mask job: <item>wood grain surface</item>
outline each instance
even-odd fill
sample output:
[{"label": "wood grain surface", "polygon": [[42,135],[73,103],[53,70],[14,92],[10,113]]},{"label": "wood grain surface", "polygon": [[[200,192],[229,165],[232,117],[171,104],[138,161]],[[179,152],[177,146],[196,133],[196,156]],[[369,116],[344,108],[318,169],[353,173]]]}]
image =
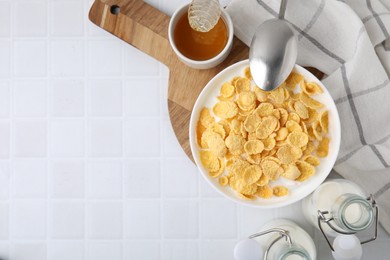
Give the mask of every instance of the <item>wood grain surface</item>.
[{"label": "wood grain surface", "polygon": [[[89,18],[93,23],[161,62],[169,68],[168,99],[168,106],[171,123],[175,134],[181,146],[190,159],[193,160],[190,148],[189,139],[189,124],[192,108],[199,94],[209,80],[226,67],[241,60],[248,59],[249,48],[234,36],[232,51],[225,61],[218,66],[208,70],[198,70],[189,68],[180,62],[171,48],[168,39],[168,26],[170,17],[158,10],[140,0],[95,0],[89,14]],[[322,73],[314,69],[315,75],[322,77]]]}]

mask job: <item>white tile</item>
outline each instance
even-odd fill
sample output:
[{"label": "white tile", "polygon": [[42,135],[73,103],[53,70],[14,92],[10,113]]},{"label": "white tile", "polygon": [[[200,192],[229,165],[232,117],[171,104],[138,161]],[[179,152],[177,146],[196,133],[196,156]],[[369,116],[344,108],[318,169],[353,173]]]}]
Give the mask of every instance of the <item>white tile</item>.
[{"label": "white tile", "polygon": [[40,40],[31,41],[27,40],[20,40],[18,41],[14,41],[13,48],[14,46],[14,72],[16,76],[45,76],[47,71],[47,46],[46,41]]},{"label": "white tile", "polygon": [[122,90],[122,81],[114,79],[105,79],[99,80],[95,79],[89,81],[89,114],[95,116],[118,116],[122,115],[122,101],[123,97]]},{"label": "white tile", "polygon": [[238,223],[239,237],[246,237],[259,231],[265,224],[273,219],[277,218],[275,210],[271,209],[262,209],[244,206],[238,206],[240,222]]},{"label": "white tile", "polygon": [[10,218],[11,220],[11,237],[15,239],[42,239],[46,238],[46,205],[45,201],[41,200],[37,200],[21,201],[15,200],[12,205]]},{"label": "white tile", "polygon": [[121,161],[89,161],[87,164],[87,172],[86,189],[86,193],[88,198],[99,199],[108,199],[121,198],[122,194],[122,166]]},{"label": "white tile", "polygon": [[126,202],[125,211],[124,230],[126,238],[135,239],[155,239],[160,238],[160,202],[152,200],[129,200]]},{"label": "white tile", "polygon": [[49,214],[49,233],[51,238],[58,239],[80,239],[84,238],[84,202],[74,202],[58,201],[54,201],[56,202],[51,202]]},{"label": "white tile", "polygon": [[57,120],[51,120],[50,125],[50,151],[51,155],[61,157],[76,157],[84,155],[84,121],[80,119],[70,120],[63,120],[59,119]]},{"label": "white tile", "polygon": [[83,16],[83,1],[55,1],[50,3],[51,27],[50,33],[54,36],[62,36],[66,37],[73,36],[82,36],[83,34],[84,17]]},{"label": "white tile", "polygon": [[88,42],[88,71],[90,75],[96,75],[100,76],[107,75],[121,75],[122,71],[122,46],[118,39],[113,40],[94,40]]},{"label": "white tile", "polygon": [[15,19],[14,24],[14,34],[17,36],[46,36],[47,18],[47,10],[46,3],[41,1],[23,1],[21,2],[17,1],[14,6]]},{"label": "white tile", "polygon": [[125,123],[125,152],[127,156],[160,156],[160,120],[156,119],[128,119]]},{"label": "white tile", "polygon": [[163,252],[163,260],[196,260],[200,259],[199,256],[198,243],[197,241],[171,240],[166,240],[164,241]]},{"label": "white tile", "polygon": [[164,238],[174,238],[179,239],[194,238],[198,238],[198,226],[199,222],[198,217],[198,201],[178,200],[168,200],[164,202],[163,211],[163,228]]},{"label": "white tile", "polygon": [[182,148],[179,143],[176,137],[172,128],[171,122],[168,120],[164,120],[163,127],[163,151],[165,156],[174,157],[187,157],[187,156]]},{"label": "white tile", "polygon": [[155,159],[138,159],[136,160],[132,160],[126,163],[124,176],[125,178],[125,182],[124,187],[127,198],[156,198],[160,197],[160,161]]},{"label": "white tile", "polygon": [[7,120],[0,120],[0,143],[3,145],[0,145],[0,158],[5,158],[9,157],[10,145],[10,122]]},{"label": "white tile", "polygon": [[[162,78],[164,83],[168,84],[169,72],[170,71],[168,67],[164,64],[160,63],[159,65],[160,65],[159,67],[160,71],[160,75]],[[168,90],[168,86],[165,86],[164,89],[167,90]]]},{"label": "white tile", "polygon": [[198,177],[199,173],[195,165],[190,159],[186,158],[181,159],[179,158],[174,158],[170,159],[166,159],[164,163],[164,192],[167,197],[179,198],[188,197],[197,197],[198,193]]},{"label": "white tile", "polygon": [[122,243],[120,242],[106,241],[103,242],[99,241],[89,241],[88,243],[87,256],[87,260],[108,260],[106,259],[118,260],[122,259]]},{"label": "white tile", "polygon": [[159,260],[161,259],[160,252],[160,243],[157,241],[130,241],[125,243],[124,248],[124,259],[150,260]]},{"label": "white tile", "polygon": [[9,198],[10,182],[10,171],[9,162],[7,161],[0,161],[0,201],[3,200],[5,200]]},{"label": "white tile", "polygon": [[125,95],[125,111],[126,115],[131,116],[159,116],[160,110],[160,88],[158,79],[133,79],[126,82]]},{"label": "white tile", "polygon": [[286,218],[294,222],[304,229],[310,232],[314,232],[315,227],[313,226],[308,222],[303,214],[302,208],[301,201],[292,204],[285,207],[278,208],[274,210],[276,216],[280,218]]},{"label": "white tile", "polygon": [[52,80],[50,84],[50,100],[51,102],[50,107],[51,111],[51,115],[56,116],[83,116],[84,112],[84,82],[81,80],[57,79],[59,80]]},{"label": "white tile", "polygon": [[112,36],[113,35],[104,30],[100,27],[99,27],[95,24],[91,22],[89,22],[88,25],[88,36],[92,37],[91,38],[95,37],[104,38],[111,38]]},{"label": "white tile", "polygon": [[0,2],[0,37],[8,37],[10,34],[11,14],[10,3],[8,2]]},{"label": "white tile", "polygon": [[56,161],[52,161],[49,166],[50,180],[50,187],[51,197],[56,198],[82,198],[84,195],[84,165],[83,161],[75,160],[60,160]]},{"label": "white tile", "polygon": [[80,241],[50,241],[48,244],[48,260],[83,260],[85,255],[84,248],[84,242]]},{"label": "white tile", "polygon": [[[0,82],[0,117],[5,117],[9,116],[10,108],[10,87],[8,82]],[[0,4],[1,6],[1,1]]]},{"label": "white tile", "polygon": [[201,257],[202,260],[214,260],[219,259],[230,260],[234,260],[234,255],[233,251],[234,247],[237,242],[237,240],[231,240],[225,239],[227,240],[204,240],[202,241],[201,252],[202,252]]},{"label": "white tile", "polygon": [[0,202],[0,241],[3,240],[7,240],[9,237],[9,204]]},{"label": "white tile", "polygon": [[13,113],[15,116],[30,117],[42,117],[46,115],[46,82],[42,80],[30,80],[26,81],[25,80],[21,81],[15,81],[13,88]]},{"label": "white tile", "polygon": [[0,241],[0,258],[5,259],[9,259],[9,245],[10,243],[8,241],[4,242]]},{"label": "white tile", "polygon": [[60,41],[53,41],[50,43],[51,61],[51,68],[50,66],[51,75],[58,76],[80,76],[84,74],[84,42],[80,40],[69,40],[65,41],[64,40]]},{"label": "white tile", "polygon": [[160,9],[161,7],[161,5],[160,0],[144,0],[144,2],[148,4],[157,9]]},{"label": "white tile", "polygon": [[181,0],[161,0],[161,7],[162,12],[163,12],[169,15],[169,16],[173,16],[172,15],[176,9],[177,9],[188,2]]},{"label": "white tile", "polygon": [[[204,178],[205,177],[201,176],[199,176],[200,188],[200,193],[203,198],[223,198],[223,196],[216,191]],[[198,174],[200,175],[200,173]]]},{"label": "white tile", "polygon": [[0,78],[3,77],[7,77],[10,73],[11,65],[10,60],[11,49],[11,45],[9,41],[0,41]]},{"label": "white tile", "polygon": [[202,202],[201,219],[201,232],[202,238],[208,238],[210,239],[221,238],[225,239],[230,238],[234,238],[237,236],[236,231],[236,226],[230,223],[237,223],[237,214],[236,205],[232,202],[225,200],[216,199],[214,200],[205,200]]},{"label": "white tile", "polygon": [[11,185],[12,196],[15,198],[45,198],[46,194],[47,178],[46,161],[37,159],[32,160],[28,159],[29,160],[14,160],[12,166],[12,181],[11,179],[12,187]]},{"label": "white tile", "polygon": [[89,121],[88,135],[89,137],[89,155],[96,157],[101,157],[105,156],[112,157],[117,157],[122,156],[122,120],[116,119],[94,119]]},{"label": "white tile", "polygon": [[18,157],[44,157],[46,154],[47,132],[46,120],[40,120],[20,120],[14,121],[13,136],[14,155]]},{"label": "white tile", "polygon": [[46,243],[38,242],[18,242],[14,244],[13,245],[11,249],[11,259],[24,260],[46,260]]},{"label": "white tile", "polygon": [[91,239],[117,239],[122,238],[122,220],[123,222],[122,213],[122,202],[90,202],[87,206],[87,217],[86,221],[87,225],[87,237]]},{"label": "white tile", "polygon": [[125,70],[127,75],[132,76],[159,76],[159,62],[141,51],[132,46],[125,46],[125,66],[126,64]]}]

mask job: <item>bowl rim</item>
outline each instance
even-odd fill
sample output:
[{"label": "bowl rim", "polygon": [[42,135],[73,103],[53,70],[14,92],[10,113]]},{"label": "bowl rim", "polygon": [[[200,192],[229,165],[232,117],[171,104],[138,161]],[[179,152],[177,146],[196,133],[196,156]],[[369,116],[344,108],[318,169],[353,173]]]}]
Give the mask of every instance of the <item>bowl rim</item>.
[{"label": "bowl rim", "polygon": [[324,90],[324,94],[328,95],[331,101],[328,105],[333,107],[334,115],[335,129],[337,129],[334,134],[334,138],[337,142],[335,144],[335,154],[330,162],[331,167],[328,173],[322,175],[318,182],[308,191],[304,191],[299,195],[284,201],[275,202],[275,204],[270,204],[262,205],[251,203],[253,201],[241,199],[237,196],[232,196],[223,192],[222,189],[224,187],[217,188],[215,184],[206,176],[206,174],[199,165],[201,164],[200,160],[197,155],[195,149],[199,150],[196,138],[196,127],[198,115],[195,115],[194,111],[199,105],[203,97],[210,87],[214,85],[214,82],[218,80],[227,70],[231,70],[244,64],[249,65],[249,59],[246,59],[233,64],[225,68],[212,78],[201,91],[195,103],[191,112],[189,131],[189,137],[191,152],[197,168],[198,170],[209,185],[221,195],[236,203],[250,207],[267,209],[283,207],[294,203],[303,199],[316,190],[324,181],[328,176],[332,170],[336,161],[340,149],[341,137],[341,126],[339,114],[336,106],[332,97],[326,88],[319,79],[306,69],[295,63],[293,70],[302,70],[309,75],[316,79],[316,83]]},{"label": "bowl rim", "polygon": [[187,57],[180,52],[177,48],[175,42],[173,38],[174,22],[176,26],[176,21],[185,10],[185,9],[189,7],[190,3],[186,3],[178,8],[173,14],[170,19],[168,27],[168,36],[169,42],[173,50],[178,57],[184,61],[195,66],[198,65],[207,65],[212,63],[220,59],[229,51],[231,46],[233,42],[234,28],[232,20],[230,16],[225,9],[221,7],[221,17],[224,21],[226,25],[228,32],[228,40],[225,46],[218,55],[210,59],[206,60],[194,60]]}]

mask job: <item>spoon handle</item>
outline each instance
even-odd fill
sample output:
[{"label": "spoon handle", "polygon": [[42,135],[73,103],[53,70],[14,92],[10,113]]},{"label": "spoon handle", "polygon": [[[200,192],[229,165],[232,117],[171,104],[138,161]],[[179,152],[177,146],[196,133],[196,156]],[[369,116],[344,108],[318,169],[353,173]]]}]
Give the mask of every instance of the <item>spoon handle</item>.
[{"label": "spoon handle", "polygon": [[279,13],[279,19],[282,20],[284,19],[284,17],[286,9],[287,4],[287,0],[281,0],[281,3]]}]

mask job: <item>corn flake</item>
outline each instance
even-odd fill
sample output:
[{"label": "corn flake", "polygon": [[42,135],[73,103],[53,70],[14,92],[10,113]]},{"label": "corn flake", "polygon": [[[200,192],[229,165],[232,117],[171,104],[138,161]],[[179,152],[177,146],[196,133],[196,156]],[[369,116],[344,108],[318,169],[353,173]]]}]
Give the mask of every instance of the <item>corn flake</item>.
[{"label": "corn flake", "polygon": [[273,193],[273,189],[268,185],[264,185],[262,186],[258,186],[256,193],[256,195],[260,197],[261,198],[267,199],[268,198],[272,197]]},{"label": "corn flake", "polygon": [[201,150],[200,153],[200,159],[202,163],[203,166],[209,171],[214,172],[219,170],[221,166],[220,167],[220,162],[216,156],[212,153],[209,151],[205,150]]},{"label": "corn flake", "polygon": [[319,141],[319,143],[316,152],[317,156],[322,157],[326,157],[328,155],[330,139],[326,137]]},{"label": "corn flake", "polygon": [[205,128],[209,128],[210,127],[214,124],[215,120],[214,119],[211,115],[209,109],[205,108],[204,107],[201,111],[199,121]]},{"label": "corn flake", "polygon": [[292,164],[288,165],[287,165],[285,170],[283,174],[282,175],[283,177],[288,179],[293,180],[297,179],[301,174],[301,173],[296,165]]},{"label": "corn flake", "polygon": [[315,174],[315,167],[310,164],[304,161],[298,161],[297,160],[296,165],[301,173],[301,174],[296,180],[301,182],[306,180]]},{"label": "corn flake", "polygon": [[263,102],[267,101],[268,97],[268,93],[265,91],[256,86],[254,88],[254,92],[256,96],[258,101]]},{"label": "corn flake", "polygon": [[287,188],[283,186],[275,186],[273,189],[273,194],[278,197],[280,197],[288,195],[289,192]]},{"label": "corn flake", "polygon": [[245,92],[250,91],[250,81],[249,79],[240,77],[235,81],[235,85],[236,93],[239,94],[242,92]]},{"label": "corn flake", "polygon": [[299,147],[299,148],[303,147],[307,144],[309,140],[308,135],[303,132],[299,132],[293,132],[288,135],[287,139],[287,143],[293,146]]},{"label": "corn flake", "polygon": [[256,165],[252,165],[245,168],[243,176],[243,180],[248,184],[253,184],[257,182],[260,178],[262,174],[262,170],[261,170],[260,166]]},{"label": "corn flake", "polygon": [[255,139],[257,140],[251,140],[247,141],[244,145],[244,149],[247,154],[251,155],[256,154],[260,154],[264,149],[264,145],[262,141]]},{"label": "corn flake", "polygon": [[286,80],[286,87],[290,90],[295,90],[297,84],[304,80],[303,76],[297,73],[293,72],[292,72]]},{"label": "corn flake", "polygon": [[213,111],[216,116],[226,119],[227,118],[231,118],[235,116],[238,112],[238,109],[237,104],[231,101],[220,101],[213,107]]},{"label": "corn flake", "polygon": [[302,102],[298,101],[297,100],[294,104],[294,109],[299,116],[299,117],[303,119],[307,119],[309,116],[308,111],[306,107]]},{"label": "corn flake", "polygon": [[279,160],[284,164],[289,164],[293,163],[299,159],[302,155],[302,150],[297,147],[293,146],[287,144],[279,148],[276,154]]},{"label": "corn flake", "polygon": [[227,185],[229,181],[227,176],[221,176],[218,181],[221,186],[225,186]]},{"label": "corn flake", "polygon": [[328,131],[328,111],[324,111],[321,115],[320,117],[320,121],[319,122],[322,129],[327,135]]},{"label": "corn flake", "polygon": [[230,83],[229,82],[225,82],[222,86],[220,90],[220,96],[224,98],[230,98],[234,95],[235,91],[235,90],[234,86]]}]

